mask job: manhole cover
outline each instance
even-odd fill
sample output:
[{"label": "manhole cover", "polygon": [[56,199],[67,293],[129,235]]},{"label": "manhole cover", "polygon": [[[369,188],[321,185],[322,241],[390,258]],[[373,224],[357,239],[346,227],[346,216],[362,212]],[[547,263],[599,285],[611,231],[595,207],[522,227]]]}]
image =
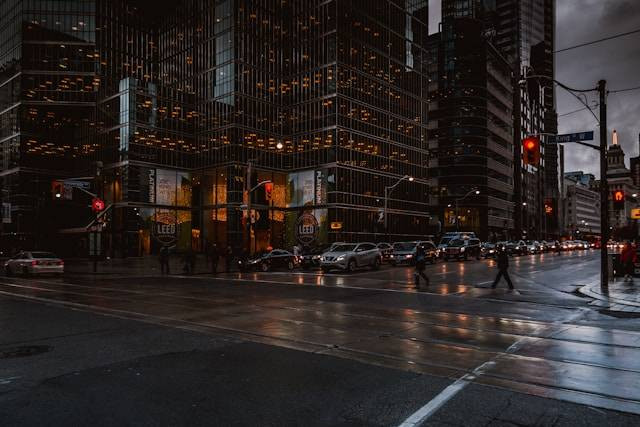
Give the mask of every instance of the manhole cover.
[{"label": "manhole cover", "polygon": [[14,358],[18,358],[31,356],[41,354],[50,351],[53,347],[40,345],[41,346],[35,345],[37,346],[24,346],[11,348],[0,351],[0,359]]}]

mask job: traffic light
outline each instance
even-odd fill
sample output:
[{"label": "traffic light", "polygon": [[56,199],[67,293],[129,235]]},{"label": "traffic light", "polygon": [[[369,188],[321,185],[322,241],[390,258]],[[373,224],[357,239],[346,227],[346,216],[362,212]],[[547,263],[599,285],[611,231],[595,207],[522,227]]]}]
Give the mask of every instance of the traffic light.
[{"label": "traffic light", "polygon": [[265,194],[265,199],[268,201],[270,201],[272,197],[273,184],[272,182],[268,182],[264,184]]},{"label": "traffic light", "polygon": [[97,213],[102,212],[105,208],[105,203],[102,199],[98,198],[93,198],[91,205],[93,212],[97,214]]},{"label": "traffic light", "polygon": [[522,145],[523,159],[524,165],[530,164],[534,166],[538,166],[540,162],[540,139],[535,136],[531,136],[523,139]]},{"label": "traffic light", "polygon": [[54,200],[58,200],[62,198],[64,193],[64,186],[62,182],[60,181],[54,181],[53,180],[51,189],[52,193],[52,197]]},{"label": "traffic light", "polygon": [[625,206],[625,195],[623,190],[615,190],[613,193],[613,206],[615,210],[623,210]]}]

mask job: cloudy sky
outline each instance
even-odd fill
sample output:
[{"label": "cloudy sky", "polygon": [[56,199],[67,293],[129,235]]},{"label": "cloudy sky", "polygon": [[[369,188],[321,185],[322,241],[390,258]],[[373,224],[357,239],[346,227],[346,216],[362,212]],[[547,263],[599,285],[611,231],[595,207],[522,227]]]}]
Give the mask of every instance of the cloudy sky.
[{"label": "cloudy sky", "polygon": [[[589,46],[556,54],[556,79],[571,87],[584,88],[596,87],[598,80],[605,79],[610,90],[640,86],[640,32],[627,36]],[[557,19],[556,50],[633,30],[640,29],[640,0],[557,0]],[[608,124],[609,136],[614,129],[618,130],[619,141],[627,155],[627,166],[629,156],[638,156],[640,125],[640,90],[608,95]],[[558,87],[557,92],[557,110],[559,114],[559,133],[594,130],[596,138],[595,144],[599,143],[597,122],[587,110],[567,115],[563,115],[584,107],[573,96]],[[565,171],[582,170],[599,175],[598,152],[587,147],[565,144]],[[430,12],[430,32],[437,31],[440,18],[440,0],[429,0]],[[598,103],[598,93],[588,94],[589,104]]]}]

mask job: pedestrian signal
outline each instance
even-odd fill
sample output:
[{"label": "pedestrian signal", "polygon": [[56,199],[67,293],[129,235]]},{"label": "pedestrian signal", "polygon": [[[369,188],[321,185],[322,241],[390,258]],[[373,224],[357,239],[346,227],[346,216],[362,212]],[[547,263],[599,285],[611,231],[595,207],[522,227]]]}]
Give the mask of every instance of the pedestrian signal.
[{"label": "pedestrian signal", "polygon": [[265,194],[265,199],[268,201],[270,201],[272,197],[273,184],[272,182],[268,182],[264,184]]},{"label": "pedestrian signal", "polygon": [[623,210],[625,205],[625,196],[624,191],[620,190],[615,190],[613,193],[613,206],[615,210]]}]

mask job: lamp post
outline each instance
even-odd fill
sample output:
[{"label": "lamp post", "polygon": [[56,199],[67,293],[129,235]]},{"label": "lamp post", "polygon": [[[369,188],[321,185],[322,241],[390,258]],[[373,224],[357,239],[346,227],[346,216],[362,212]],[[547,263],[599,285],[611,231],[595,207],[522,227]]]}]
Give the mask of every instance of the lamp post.
[{"label": "lamp post", "polygon": [[455,205],[456,225],[456,231],[459,231],[459,217],[458,206],[458,202],[463,200],[467,197],[472,194],[479,195],[480,191],[477,189],[473,189],[470,191],[462,197],[457,199],[455,199]]},{"label": "lamp post", "polygon": [[388,217],[387,213],[388,207],[388,199],[391,193],[402,181],[407,180],[413,183],[414,178],[408,175],[404,175],[402,178],[398,179],[396,183],[390,186],[385,186],[384,193],[384,225],[387,237],[387,241],[391,240],[390,239],[390,235],[388,227]]},{"label": "lamp post", "polygon": [[[266,152],[261,152],[257,157],[253,158],[247,160],[247,171],[245,185],[245,191],[247,191],[247,251],[250,255],[251,249],[251,232],[252,228],[251,217],[252,192],[261,186],[267,183],[272,182],[270,180],[262,181],[252,188],[251,186],[253,169],[253,164],[258,162],[262,156]],[[283,146],[282,142],[278,142],[276,145],[276,150],[282,150]]]}]

